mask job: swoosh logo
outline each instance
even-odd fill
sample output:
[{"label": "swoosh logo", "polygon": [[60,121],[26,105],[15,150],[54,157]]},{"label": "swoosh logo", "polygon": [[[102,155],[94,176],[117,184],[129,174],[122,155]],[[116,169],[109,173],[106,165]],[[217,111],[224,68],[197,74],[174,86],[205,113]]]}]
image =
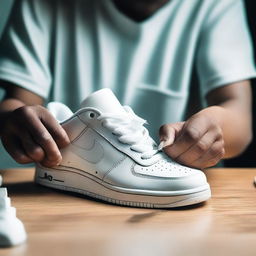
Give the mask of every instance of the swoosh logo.
[{"label": "swoosh logo", "polygon": [[84,141],[87,141],[83,144],[85,145],[81,145],[81,140],[84,140],[81,138],[79,139],[79,143],[78,141],[74,142],[70,145],[71,147],[72,152],[74,153],[81,158],[93,164],[96,164],[101,161],[104,157],[104,150],[103,146],[95,139],[91,137],[93,136],[87,136],[90,134],[86,134]]}]

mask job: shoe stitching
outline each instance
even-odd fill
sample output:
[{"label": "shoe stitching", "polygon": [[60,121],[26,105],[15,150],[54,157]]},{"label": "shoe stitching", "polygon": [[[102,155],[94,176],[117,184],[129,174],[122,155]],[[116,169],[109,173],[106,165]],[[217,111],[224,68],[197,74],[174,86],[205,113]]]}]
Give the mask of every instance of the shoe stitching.
[{"label": "shoe stitching", "polygon": [[110,167],[104,175],[102,179],[104,180],[109,173],[119,165],[126,159],[127,159],[128,156],[124,154],[123,155],[123,156],[120,160],[115,163],[114,164],[112,167]]}]

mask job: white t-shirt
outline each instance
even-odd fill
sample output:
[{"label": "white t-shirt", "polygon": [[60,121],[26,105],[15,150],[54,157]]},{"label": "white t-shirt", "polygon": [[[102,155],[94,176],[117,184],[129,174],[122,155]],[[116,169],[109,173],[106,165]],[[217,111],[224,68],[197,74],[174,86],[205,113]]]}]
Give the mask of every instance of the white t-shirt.
[{"label": "white t-shirt", "polygon": [[98,89],[106,87],[113,89],[122,104],[129,104],[137,114],[148,120],[150,124],[149,129],[153,137],[157,138],[158,129],[162,124],[183,120],[188,107],[188,103],[192,70],[195,66],[200,82],[200,97],[204,98],[207,93],[213,89],[237,81],[254,77],[256,73],[252,57],[252,49],[245,16],[244,6],[242,0],[172,0],[157,11],[154,15],[142,22],[136,22],[129,18],[119,11],[111,0],[18,0],[15,4],[9,24],[0,43],[0,78],[14,83],[50,100],[60,101],[68,105],[75,111],[78,107],[80,102],[89,94]]}]

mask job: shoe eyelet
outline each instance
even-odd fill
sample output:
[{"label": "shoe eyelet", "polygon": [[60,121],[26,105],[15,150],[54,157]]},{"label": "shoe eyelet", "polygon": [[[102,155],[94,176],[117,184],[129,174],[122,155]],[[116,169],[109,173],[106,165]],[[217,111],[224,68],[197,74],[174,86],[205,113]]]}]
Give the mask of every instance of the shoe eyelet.
[{"label": "shoe eyelet", "polygon": [[89,115],[89,116],[92,120],[95,116],[95,113],[91,112]]}]

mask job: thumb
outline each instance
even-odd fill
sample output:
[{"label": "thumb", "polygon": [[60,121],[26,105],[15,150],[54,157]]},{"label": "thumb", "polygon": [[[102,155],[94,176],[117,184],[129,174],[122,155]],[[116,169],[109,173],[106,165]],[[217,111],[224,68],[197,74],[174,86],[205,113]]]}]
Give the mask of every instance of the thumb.
[{"label": "thumb", "polygon": [[184,122],[176,122],[178,123],[173,123],[162,125],[159,130],[160,143],[158,149],[160,150],[165,147],[167,146],[171,146],[174,142],[177,135],[180,131],[182,128],[184,124]]}]

